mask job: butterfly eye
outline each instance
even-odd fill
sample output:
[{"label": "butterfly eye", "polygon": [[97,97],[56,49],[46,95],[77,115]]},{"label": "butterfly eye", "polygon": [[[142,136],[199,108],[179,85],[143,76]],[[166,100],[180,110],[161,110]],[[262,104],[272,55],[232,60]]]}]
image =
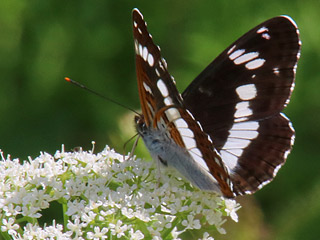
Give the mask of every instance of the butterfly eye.
[{"label": "butterfly eye", "polygon": [[140,116],[136,115],[134,118],[135,123],[138,124],[141,118]]},{"label": "butterfly eye", "polygon": [[134,119],[137,130],[137,131],[141,133],[144,132],[147,127],[147,126],[144,119],[142,115],[136,115]]}]

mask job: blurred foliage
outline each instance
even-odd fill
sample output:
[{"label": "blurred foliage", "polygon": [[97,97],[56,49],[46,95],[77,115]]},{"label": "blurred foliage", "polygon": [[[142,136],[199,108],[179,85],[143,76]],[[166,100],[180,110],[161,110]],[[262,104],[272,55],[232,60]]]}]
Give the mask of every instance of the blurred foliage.
[{"label": "blurred foliage", "polygon": [[[0,148],[7,154],[24,159],[29,155],[35,158],[41,150],[52,153],[64,143],[67,150],[80,145],[85,149],[91,149],[91,140],[95,140],[97,152],[101,150],[107,143],[121,152],[126,140],[134,134],[132,115],[128,116],[128,111],[69,85],[63,79],[66,75],[132,108],[139,109],[139,102],[136,84],[131,23],[131,8],[138,7],[144,15],[156,43],[162,46],[162,53],[169,65],[169,70],[176,80],[178,88],[182,91],[202,69],[239,36],[266,19],[283,14],[289,15],[298,23],[303,43],[301,57],[297,72],[296,88],[292,96],[291,102],[285,112],[291,119],[297,132],[296,143],[287,163],[273,182],[248,200],[240,212],[240,225],[230,226],[227,230],[234,239],[318,239],[320,232],[319,226],[320,216],[320,165],[318,147],[320,140],[320,44],[319,13],[320,1],[278,0],[260,1],[247,0],[241,1],[212,1],[208,0],[192,1],[128,1],[95,1],[27,0],[0,1],[0,113]],[[258,210],[247,213],[246,217],[241,218],[241,211],[246,212],[253,207]]]}]

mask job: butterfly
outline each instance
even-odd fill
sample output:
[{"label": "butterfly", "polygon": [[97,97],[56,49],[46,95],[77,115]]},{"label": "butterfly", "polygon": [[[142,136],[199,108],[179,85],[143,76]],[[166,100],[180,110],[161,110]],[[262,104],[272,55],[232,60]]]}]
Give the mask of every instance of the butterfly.
[{"label": "butterfly", "polygon": [[135,121],[137,132],[142,138],[153,159],[160,161],[163,165],[174,168],[194,185],[202,190],[215,192],[225,197],[232,198],[239,195],[252,194],[271,181],[285,162],[294,142],[294,130],[288,118],[281,112],[288,103],[293,90],[297,64],[300,54],[301,43],[297,26],[293,20],[287,16],[274,17],[260,24],[235,41],[204,69],[191,83],[181,95],[178,91],[173,77],[169,74],[166,61],[161,55],[160,48],[154,44],[151,34],[147,31],[147,25],[138,9],[133,9],[132,16],[137,80],[142,114],[135,117]]}]

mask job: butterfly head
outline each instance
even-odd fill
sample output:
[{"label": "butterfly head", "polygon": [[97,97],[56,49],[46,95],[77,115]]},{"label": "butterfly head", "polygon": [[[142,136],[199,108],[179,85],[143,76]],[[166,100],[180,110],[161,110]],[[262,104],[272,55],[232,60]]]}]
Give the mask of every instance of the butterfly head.
[{"label": "butterfly head", "polygon": [[143,136],[146,131],[147,127],[146,123],[145,122],[144,117],[141,113],[141,115],[137,115],[134,117],[134,121],[136,129],[136,130],[140,136]]}]

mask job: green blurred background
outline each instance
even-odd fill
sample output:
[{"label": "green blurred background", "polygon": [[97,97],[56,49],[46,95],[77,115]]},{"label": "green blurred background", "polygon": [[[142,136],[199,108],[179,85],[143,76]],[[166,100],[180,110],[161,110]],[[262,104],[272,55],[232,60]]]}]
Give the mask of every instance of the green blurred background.
[{"label": "green blurred background", "polygon": [[85,149],[91,149],[91,141],[96,140],[96,151],[102,150],[107,143],[122,153],[124,143],[134,134],[132,114],[128,111],[85,92],[65,82],[63,78],[68,76],[134,109],[140,109],[136,83],[131,23],[131,9],[137,6],[143,14],[155,42],[161,46],[162,52],[168,63],[170,73],[175,77],[178,89],[182,91],[214,58],[230,44],[248,30],[267,19],[282,14],[290,15],[299,26],[303,44],[300,61],[298,65],[296,87],[289,105],[285,112],[290,117],[296,130],[296,143],[287,163],[273,182],[253,196],[238,198],[244,207],[239,211],[241,223],[225,225],[228,234],[220,239],[320,239],[320,233],[320,165],[318,147],[320,140],[320,73],[319,69],[320,57],[320,1],[280,0],[259,1],[247,0],[241,1],[211,0],[189,1],[173,0],[153,1],[116,1],[108,0],[102,1],[16,0],[0,1],[0,149],[14,158],[24,159],[38,156],[41,150],[52,154],[64,144],[67,151],[76,146],[81,146]]}]

